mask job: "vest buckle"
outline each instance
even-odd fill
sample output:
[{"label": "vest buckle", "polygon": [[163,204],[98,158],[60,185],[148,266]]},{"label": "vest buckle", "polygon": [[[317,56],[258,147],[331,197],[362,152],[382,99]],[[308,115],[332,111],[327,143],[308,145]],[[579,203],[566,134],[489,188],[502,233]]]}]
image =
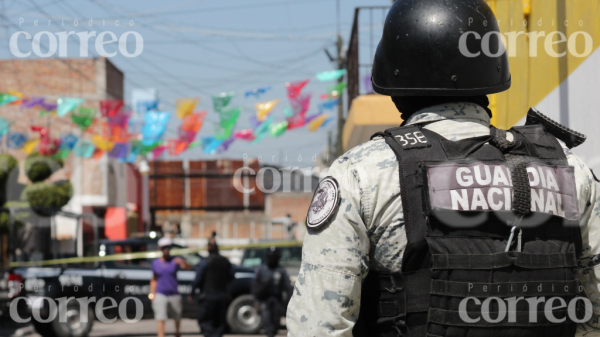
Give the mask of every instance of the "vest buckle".
[{"label": "vest buckle", "polygon": [[392,285],[391,288],[386,288],[384,287],[385,290],[392,294],[402,290],[403,288],[403,286],[401,284],[400,287],[397,287],[395,283],[393,275],[388,275],[390,276],[390,280]]},{"label": "vest buckle", "polygon": [[519,229],[517,247],[517,252],[521,252],[522,238],[522,229],[518,227],[524,215],[520,215],[511,229],[511,232],[504,252],[508,252],[510,249],[510,245],[511,245],[514,238],[514,235],[517,228]]}]

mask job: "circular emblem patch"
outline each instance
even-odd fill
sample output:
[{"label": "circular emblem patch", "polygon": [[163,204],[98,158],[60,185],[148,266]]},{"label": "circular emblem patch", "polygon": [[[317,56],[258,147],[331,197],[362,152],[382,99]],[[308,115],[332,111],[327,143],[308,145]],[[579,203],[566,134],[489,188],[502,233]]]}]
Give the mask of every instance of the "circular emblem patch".
[{"label": "circular emblem patch", "polygon": [[314,195],[307,216],[307,226],[312,229],[317,229],[327,222],[334,213],[339,203],[339,190],[337,181],[332,177],[327,177],[320,182]]}]

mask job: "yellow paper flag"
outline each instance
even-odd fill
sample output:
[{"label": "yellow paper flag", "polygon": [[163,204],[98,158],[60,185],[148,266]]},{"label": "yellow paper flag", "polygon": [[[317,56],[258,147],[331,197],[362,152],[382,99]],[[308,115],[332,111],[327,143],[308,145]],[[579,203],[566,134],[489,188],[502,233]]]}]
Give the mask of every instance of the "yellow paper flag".
[{"label": "yellow paper flag", "polygon": [[110,151],[114,145],[114,143],[98,135],[94,135],[92,138],[92,142],[96,147],[97,148],[103,151]]},{"label": "yellow paper flag", "polygon": [[17,96],[15,97],[23,98],[23,94],[22,93],[18,91],[12,90],[9,89],[7,93],[12,96]]},{"label": "yellow paper flag", "polygon": [[321,115],[320,115],[307,124],[307,127],[309,131],[316,131],[326,120],[328,116],[327,114],[323,114]]},{"label": "yellow paper flag", "polygon": [[276,99],[274,100],[258,103],[255,104],[255,105],[257,112],[257,120],[261,122],[265,120],[274,107],[278,104],[279,100],[280,99]]},{"label": "yellow paper flag", "polygon": [[176,102],[176,106],[177,114],[178,118],[182,119],[192,114],[193,111],[196,105],[199,103],[200,99],[198,98],[184,98],[182,99],[177,99]]},{"label": "yellow paper flag", "polygon": [[28,140],[24,145],[22,149],[23,152],[27,154],[31,154],[38,145],[40,141],[39,139],[36,139],[32,140]]}]

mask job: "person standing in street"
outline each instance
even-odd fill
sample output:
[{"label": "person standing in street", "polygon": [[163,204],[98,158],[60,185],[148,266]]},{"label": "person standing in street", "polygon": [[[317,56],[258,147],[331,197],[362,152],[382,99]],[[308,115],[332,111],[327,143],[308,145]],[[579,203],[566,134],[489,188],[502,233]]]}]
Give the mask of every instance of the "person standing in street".
[{"label": "person standing in street", "polygon": [[192,289],[191,294],[188,299],[192,304],[196,289],[200,289],[200,294],[198,300],[197,317],[201,332],[206,337],[222,337],[227,327],[226,322],[227,307],[229,302],[228,287],[230,282],[234,276],[234,271],[233,266],[227,258],[220,255],[218,246],[214,237],[209,239],[207,247],[209,256],[201,261],[197,268],[196,276],[192,284]]},{"label": "person standing in street", "polygon": [[190,269],[190,265],[183,259],[178,257],[171,257],[170,252],[173,241],[169,238],[161,238],[158,242],[159,249],[162,251],[163,256],[153,261],[152,266],[153,277],[150,283],[150,292],[149,297],[151,301],[155,319],[157,322],[157,333],[158,337],[164,337],[165,333],[165,322],[170,313],[175,322],[176,337],[180,337],[180,324],[182,313],[182,309],[181,296],[178,291],[177,271],[181,269]]},{"label": "person standing in street", "polygon": [[281,256],[281,252],[277,247],[272,247],[267,251],[266,262],[258,268],[253,284],[253,294],[255,298],[260,304],[261,311],[262,325],[266,335],[270,337],[275,336],[279,327],[284,305],[284,298],[283,293],[286,292],[288,300],[291,295],[293,290],[289,277],[285,268],[280,267],[279,263]]}]

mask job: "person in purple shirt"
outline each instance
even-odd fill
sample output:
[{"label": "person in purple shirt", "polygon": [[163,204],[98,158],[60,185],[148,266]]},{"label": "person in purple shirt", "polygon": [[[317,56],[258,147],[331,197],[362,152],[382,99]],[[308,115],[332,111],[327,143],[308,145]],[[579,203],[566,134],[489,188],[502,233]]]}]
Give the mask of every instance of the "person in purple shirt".
[{"label": "person in purple shirt", "polygon": [[153,277],[150,283],[150,292],[149,297],[151,300],[155,319],[157,322],[157,331],[158,337],[164,337],[165,333],[165,322],[167,319],[169,310],[172,312],[171,316],[175,321],[176,337],[180,337],[180,323],[182,312],[182,308],[181,297],[178,291],[177,271],[180,269],[191,269],[190,265],[182,258],[174,257],[170,256],[170,251],[173,241],[169,238],[161,238],[158,242],[159,249],[163,252],[163,256],[153,261],[152,266]]}]

